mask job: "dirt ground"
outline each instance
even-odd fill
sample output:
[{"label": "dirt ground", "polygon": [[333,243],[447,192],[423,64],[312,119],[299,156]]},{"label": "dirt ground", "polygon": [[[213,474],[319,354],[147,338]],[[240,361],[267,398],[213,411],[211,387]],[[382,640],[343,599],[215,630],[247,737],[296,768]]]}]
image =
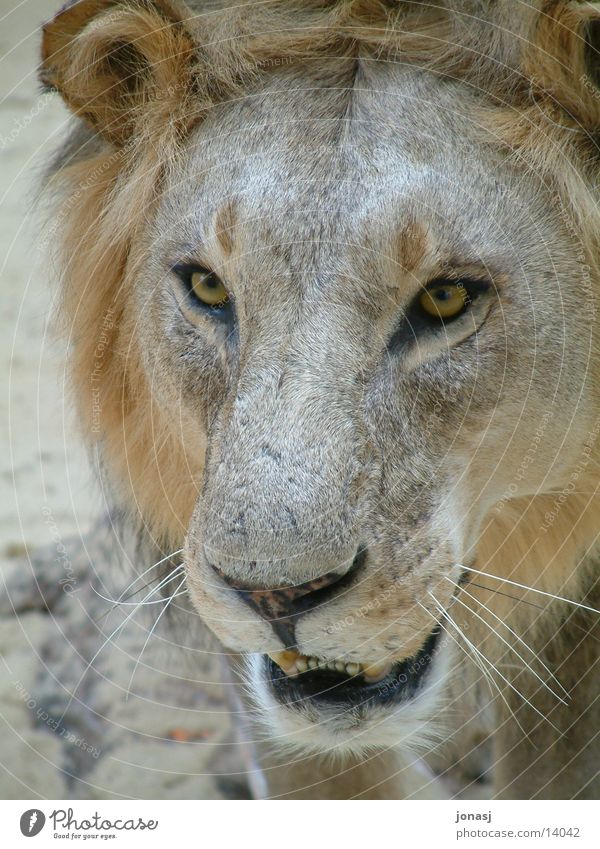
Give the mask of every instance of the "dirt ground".
[{"label": "dirt ground", "polygon": [[41,24],[59,5],[59,0],[0,0],[0,270],[2,301],[0,342],[3,374],[7,375],[7,390],[2,393],[2,429],[0,539],[0,734],[0,798],[211,798],[245,794],[236,749],[232,745],[217,650],[204,638],[186,653],[177,649],[173,632],[161,628],[145,648],[130,685],[131,674],[145,642],[153,617],[134,616],[99,654],[90,672],[84,670],[105,639],[125,618],[125,614],[103,616],[109,606],[97,593],[110,597],[124,590],[132,571],[116,569],[114,583],[107,587],[104,566],[118,559],[114,536],[105,522],[92,529],[103,510],[102,496],[77,438],[64,388],[65,347],[54,338],[50,318],[54,287],[39,219],[32,217],[35,189],[44,161],[66,131],[68,116],[57,96],[41,94],[35,76]]}]

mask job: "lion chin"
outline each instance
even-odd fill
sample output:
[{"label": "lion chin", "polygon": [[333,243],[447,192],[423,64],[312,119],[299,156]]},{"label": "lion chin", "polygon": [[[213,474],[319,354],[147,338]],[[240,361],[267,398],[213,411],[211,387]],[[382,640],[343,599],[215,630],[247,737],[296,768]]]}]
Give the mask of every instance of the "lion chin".
[{"label": "lion chin", "polygon": [[303,672],[287,674],[268,656],[250,655],[246,661],[246,672],[249,689],[257,710],[273,739],[279,739],[284,748],[328,755],[360,754],[379,747],[386,748],[393,742],[396,747],[416,754],[425,752],[446,733],[443,710],[446,699],[446,685],[452,664],[451,652],[441,633],[441,629],[435,629],[427,640],[421,651],[414,657],[368,675],[340,670],[342,663],[332,663]]}]

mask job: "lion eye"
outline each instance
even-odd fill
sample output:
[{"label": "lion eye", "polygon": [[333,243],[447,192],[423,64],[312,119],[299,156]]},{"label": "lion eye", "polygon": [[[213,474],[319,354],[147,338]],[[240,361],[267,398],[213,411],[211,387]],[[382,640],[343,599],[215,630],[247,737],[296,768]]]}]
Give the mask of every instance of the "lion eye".
[{"label": "lion eye", "polygon": [[194,296],[204,305],[215,308],[220,308],[225,306],[229,300],[229,295],[224,285],[214,272],[203,270],[198,270],[191,273],[190,278],[190,289]]},{"label": "lion eye", "polygon": [[419,300],[422,310],[429,315],[442,320],[456,317],[464,311],[469,301],[469,295],[465,286],[459,283],[445,282],[435,284],[422,293]]}]

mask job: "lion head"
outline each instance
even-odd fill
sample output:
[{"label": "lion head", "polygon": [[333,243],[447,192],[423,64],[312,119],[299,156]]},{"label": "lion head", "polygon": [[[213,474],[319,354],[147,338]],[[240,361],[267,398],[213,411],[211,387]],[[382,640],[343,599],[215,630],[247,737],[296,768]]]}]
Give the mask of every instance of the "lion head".
[{"label": "lion head", "polygon": [[[231,4],[83,0],[64,9],[45,29],[42,78],[59,91],[81,124],[54,169],[63,197],[53,222],[62,250],[62,317],[73,341],[72,370],[83,430],[98,448],[116,503],[165,549],[183,548],[188,592],[198,613],[229,650],[244,656],[255,699],[280,732],[304,745],[370,746],[428,725],[443,704],[444,683],[457,661],[453,626],[470,621],[470,642],[481,651],[473,604],[485,597],[495,618],[507,621],[514,605],[473,576],[482,573],[555,592],[576,574],[577,557],[592,537],[590,491],[595,490],[599,352],[595,334],[598,257],[597,169],[594,142],[600,111],[591,43],[600,15],[590,4],[538,1],[518,15],[510,2],[449,4],[338,2]],[[566,490],[579,463],[577,482],[553,515],[557,494]]]}]

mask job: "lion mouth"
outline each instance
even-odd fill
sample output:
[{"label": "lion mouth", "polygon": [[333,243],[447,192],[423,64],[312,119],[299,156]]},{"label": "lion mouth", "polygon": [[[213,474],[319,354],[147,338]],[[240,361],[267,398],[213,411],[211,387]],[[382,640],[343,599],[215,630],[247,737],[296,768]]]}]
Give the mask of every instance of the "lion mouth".
[{"label": "lion mouth", "polygon": [[430,633],[420,650],[414,655],[399,662],[374,665],[327,661],[322,659],[303,656],[296,652],[286,651],[264,657],[273,692],[279,700],[288,704],[308,700],[333,704],[352,706],[388,702],[394,700],[410,700],[422,685],[439,643],[442,630],[439,623]]}]

